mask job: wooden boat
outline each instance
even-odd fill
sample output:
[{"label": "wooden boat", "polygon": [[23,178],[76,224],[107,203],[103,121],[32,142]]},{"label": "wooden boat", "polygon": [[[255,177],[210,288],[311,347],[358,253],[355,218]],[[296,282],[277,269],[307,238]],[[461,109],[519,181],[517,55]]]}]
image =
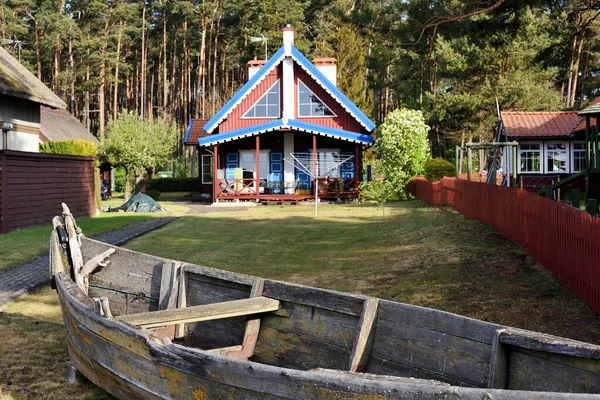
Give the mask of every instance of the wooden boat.
[{"label": "wooden boat", "polygon": [[74,220],[66,207],[63,216],[55,218],[50,241],[50,255],[54,285],[60,298],[67,335],[70,358],[79,371],[97,385],[121,399],[400,399],[532,399],[563,399],[598,398],[592,393],[600,393],[600,346],[494,324],[436,310],[389,301],[258,278],[165,259],[111,246],[79,235]]}]

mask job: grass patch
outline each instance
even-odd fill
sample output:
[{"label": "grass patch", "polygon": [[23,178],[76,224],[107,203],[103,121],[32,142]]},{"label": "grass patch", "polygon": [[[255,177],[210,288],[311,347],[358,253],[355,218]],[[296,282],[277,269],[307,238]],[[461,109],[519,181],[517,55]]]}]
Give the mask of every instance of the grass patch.
[{"label": "grass patch", "polygon": [[[24,262],[41,255],[48,251],[48,241],[51,228],[50,220],[48,225],[30,228],[5,234],[0,234],[0,270]],[[132,223],[139,222],[155,217],[182,215],[188,212],[189,208],[175,202],[159,202],[169,211],[165,213],[115,213],[103,212],[98,216],[77,219],[77,223],[88,237],[115,229],[121,228]],[[124,203],[123,197],[116,196],[102,203],[104,208],[116,207]]]},{"label": "grass patch", "polygon": [[13,302],[0,315],[0,326],[2,327],[3,339],[0,343],[0,399],[26,399],[40,398],[53,400],[72,399],[89,399],[100,400],[113,398],[79,374],[76,383],[67,383],[67,373],[70,363],[66,342],[66,332],[63,325],[62,317],[56,292],[47,287]]}]

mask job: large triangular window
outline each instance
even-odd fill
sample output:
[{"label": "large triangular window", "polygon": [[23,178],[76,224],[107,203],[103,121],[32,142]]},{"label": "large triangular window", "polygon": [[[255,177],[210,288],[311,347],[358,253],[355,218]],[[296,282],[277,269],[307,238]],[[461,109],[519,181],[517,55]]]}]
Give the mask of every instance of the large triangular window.
[{"label": "large triangular window", "polygon": [[299,108],[299,117],[332,117],[336,116],[329,107],[327,107],[321,99],[317,96],[300,80],[298,80],[299,88],[298,100]]},{"label": "large triangular window", "polygon": [[280,107],[280,83],[278,79],[265,94],[247,111],[243,118],[281,118]]}]

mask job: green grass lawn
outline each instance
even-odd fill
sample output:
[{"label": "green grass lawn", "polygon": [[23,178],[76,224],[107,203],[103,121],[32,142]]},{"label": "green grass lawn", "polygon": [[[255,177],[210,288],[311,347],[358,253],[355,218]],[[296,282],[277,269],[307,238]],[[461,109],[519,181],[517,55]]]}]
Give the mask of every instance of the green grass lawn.
[{"label": "green grass lawn", "polygon": [[[0,270],[29,260],[43,254],[48,251],[48,240],[51,229],[50,220],[48,225],[11,232],[7,234],[0,234]],[[140,222],[152,217],[182,215],[187,212],[188,208],[178,203],[170,202],[159,202],[169,211],[165,213],[125,213],[103,212],[98,216],[87,218],[78,218],[77,223],[88,237],[125,226],[135,222]],[[122,194],[103,202],[103,208],[116,207],[124,203]]]}]

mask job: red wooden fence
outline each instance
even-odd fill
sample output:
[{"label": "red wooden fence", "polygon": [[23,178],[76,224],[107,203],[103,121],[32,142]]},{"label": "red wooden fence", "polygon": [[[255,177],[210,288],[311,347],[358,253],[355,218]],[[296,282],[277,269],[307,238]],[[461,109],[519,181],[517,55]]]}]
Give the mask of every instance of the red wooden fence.
[{"label": "red wooden fence", "polygon": [[50,224],[53,216],[59,215],[62,211],[61,202],[65,202],[76,217],[90,216],[95,214],[94,190],[94,158],[60,155],[44,154],[6,150],[0,152],[0,234],[32,226]]},{"label": "red wooden fence", "polygon": [[470,219],[476,219],[491,226],[504,237],[522,248],[558,277],[560,283],[589,305],[596,313],[600,313],[600,219],[566,205],[517,188],[510,188],[450,178],[445,178],[439,182],[432,183],[420,178],[413,180],[413,190],[416,197],[427,201],[435,206],[446,205],[455,209]]}]

